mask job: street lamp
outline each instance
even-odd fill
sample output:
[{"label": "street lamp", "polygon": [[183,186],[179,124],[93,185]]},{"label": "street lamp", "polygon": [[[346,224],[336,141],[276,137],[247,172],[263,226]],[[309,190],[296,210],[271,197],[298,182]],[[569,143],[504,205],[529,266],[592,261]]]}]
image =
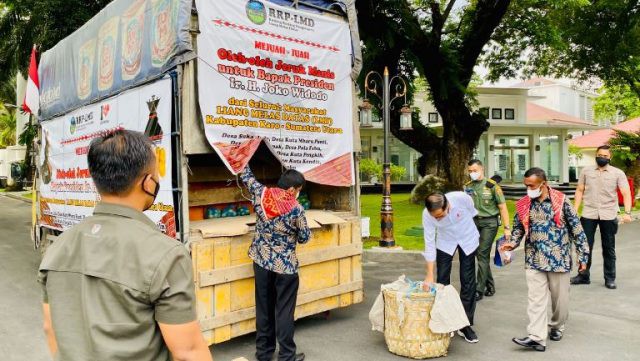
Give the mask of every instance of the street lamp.
[{"label": "street lamp", "polygon": [[[400,98],[404,98],[404,105],[400,111],[401,130],[411,130],[411,109],[408,107],[406,99],[408,86],[406,82],[401,76],[397,75],[390,79],[388,68],[385,67],[383,75],[374,71],[369,72],[365,78],[365,96],[363,104],[360,108],[360,116],[361,124],[371,124],[362,121],[371,120],[371,104],[367,98],[367,94],[370,93],[379,98],[382,102],[384,133],[384,152],[383,175],[383,191],[382,204],[380,213],[381,221],[381,238],[378,246],[388,248],[395,247],[395,241],[393,231],[393,210],[391,200],[391,168],[389,158],[389,145],[390,117],[391,103]],[[390,99],[390,91],[395,91],[394,97]]]},{"label": "street lamp", "polygon": [[373,107],[371,103],[365,98],[363,101],[362,105],[359,106],[360,112],[359,116],[360,118],[360,123],[361,127],[365,127],[368,128],[372,127],[372,109]]}]

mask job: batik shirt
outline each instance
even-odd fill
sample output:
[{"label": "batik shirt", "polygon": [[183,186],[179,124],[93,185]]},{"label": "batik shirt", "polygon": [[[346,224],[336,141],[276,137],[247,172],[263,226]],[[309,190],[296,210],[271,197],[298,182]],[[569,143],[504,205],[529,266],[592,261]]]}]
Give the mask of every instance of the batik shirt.
[{"label": "batik shirt", "polygon": [[554,214],[551,201],[548,197],[542,201],[532,200],[530,208],[530,224],[528,234],[518,215],[515,216],[512,236],[517,248],[526,235],[525,246],[525,260],[527,269],[549,272],[569,272],[572,266],[571,253],[571,241],[575,244],[578,255],[578,262],[587,264],[589,250],[587,240],[576,211],[570,203],[565,200],[562,211],[562,222],[559,226],[554,219]]},{"label": "batik shirt", "polygon": [[297,243],[305,244],[310,238],[310,230],[307,224],[303,207],[299,204],[289,212],[271,219],[268,219],[261,205],[262,197],[266,187],[258,182],[251,170],[247,167],[241,174],[241,179],[251,194],[252,200],[256,215],[255,235],[249,250],[249,256],[256,264],[265,269],[281,274],[296,274],[299,268],[299,264],[296,253],[296,247]]}]

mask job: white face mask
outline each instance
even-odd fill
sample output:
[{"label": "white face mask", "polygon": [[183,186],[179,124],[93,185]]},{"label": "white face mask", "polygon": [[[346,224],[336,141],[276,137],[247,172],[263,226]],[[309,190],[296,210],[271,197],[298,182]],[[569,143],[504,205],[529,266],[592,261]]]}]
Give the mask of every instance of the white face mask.
[{"label": "white face mask", "polygon": [[473,172],[469,174],[469,175],[471,179],[471,180],[476,181],[480,179],[481,174],[478,172]]},{"label": "white face mask", "polygon": [[540,188],[534,190],[528,189],[527,188],[527,192],[528,196],[532,199],[535,199],[540,197],[542,193],[542,186],[538,187]]}]

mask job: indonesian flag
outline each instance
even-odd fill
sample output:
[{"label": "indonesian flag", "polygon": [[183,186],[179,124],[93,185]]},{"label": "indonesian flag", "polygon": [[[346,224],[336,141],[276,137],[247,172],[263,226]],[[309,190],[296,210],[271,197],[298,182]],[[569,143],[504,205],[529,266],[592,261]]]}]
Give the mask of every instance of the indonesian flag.
[{"label": "indonesian flag", "polygon": [[35,44],[32,50],[29,69],[29,73],[25,97],[24,101],[22,105],[22,110],[37,116],[39,111],[39,89],[38,68],[36,58],[36,48]]}]

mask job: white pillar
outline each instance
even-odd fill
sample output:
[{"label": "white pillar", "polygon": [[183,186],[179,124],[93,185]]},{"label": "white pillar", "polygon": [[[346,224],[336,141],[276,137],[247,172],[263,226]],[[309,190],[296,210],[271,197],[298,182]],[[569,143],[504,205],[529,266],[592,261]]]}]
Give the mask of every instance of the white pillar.
[{"label": "white pillar", "polygon": [[544,169],[541,163],[541,158],[540,154],[541,152],[537,150],[540,145],[540,130],[534,129],[531,134],[532,134],[531,138],[531,162],[530,167],[539,167]]},{"label": "white pillar", "polygon": [[564,129],[560,133],[561,155],[561,161],[560,165],[561,169],[560,174],[562,183],[569,182],[569,143],[567,139],[568,135],[568,130]]},{"label": "white pillar", "polygon": [[495,139],[495,135],[490,127],[487,133],[486,152],[486,169],[485,174],[490,177],[494,175],[496,167],[495,164],[495,159],[494,154],[495,152],[491,150],[494,146]]}]

